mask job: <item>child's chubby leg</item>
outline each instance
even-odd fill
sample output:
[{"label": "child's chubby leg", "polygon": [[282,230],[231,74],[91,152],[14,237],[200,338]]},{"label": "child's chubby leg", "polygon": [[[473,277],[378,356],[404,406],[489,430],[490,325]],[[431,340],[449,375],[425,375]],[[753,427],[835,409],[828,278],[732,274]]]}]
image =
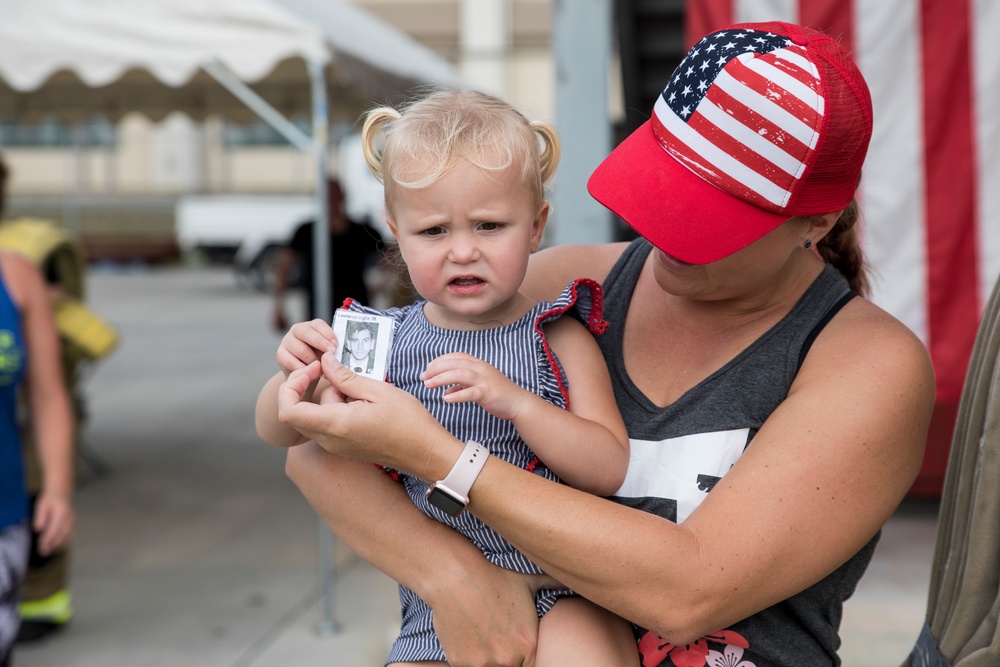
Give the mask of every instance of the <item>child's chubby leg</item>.
[{"label": "child's chubby leg", "polygon": [[396,662],[390,663],[385,667],[450,667],[446,662],[434,661],[421,661],[419,662]]},{"label": "child's chubby leg", "polygon": [[640,664],[636,642],[631,626],[627,621],[581,597],[564,597],[559,599],[552,608],[540,621],[536,655],[536,667],[561,667],[567,665],[601,667],[636,667]]}]

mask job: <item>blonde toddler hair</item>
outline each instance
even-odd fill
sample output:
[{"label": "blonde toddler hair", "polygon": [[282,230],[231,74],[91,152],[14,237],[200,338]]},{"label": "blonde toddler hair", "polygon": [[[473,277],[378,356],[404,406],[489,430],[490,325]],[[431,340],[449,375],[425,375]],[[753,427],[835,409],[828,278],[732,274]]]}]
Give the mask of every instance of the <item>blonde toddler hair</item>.
[{"label": "blonde toddler hair", "polygon": [[555,172],[560,155],[560,144],[554,128],[545,122],[530,122],[507,102],[486,93],[470,90],[438,90],[398,110],[390,107],[379,107],[368,112],[362,131],[362,144],[368,168],[384,184],[386,210],[392,214],[397,188],[420,189],[430,186],[462,160],[488,172],[499,172],[520,163],[522,183],[531,190],[536,207],[541,207],[545,197],[545,189]]}]

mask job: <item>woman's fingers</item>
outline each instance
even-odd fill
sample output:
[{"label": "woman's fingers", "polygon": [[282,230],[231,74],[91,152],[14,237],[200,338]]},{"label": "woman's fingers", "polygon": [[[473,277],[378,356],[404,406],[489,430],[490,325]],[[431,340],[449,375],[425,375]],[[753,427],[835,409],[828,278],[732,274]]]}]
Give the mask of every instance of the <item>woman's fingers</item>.
[{"label": "woman's fingers", "polygon": [[371,402],[386,401],[388,396],[403,392],[382,381],[358,375],[345,366],[331,353],[326,353],[321,358],[322,369],[324,377],[346,398]]},{"label": "woman's fingers", "polygon": [[[293,427],[308,437],[326,443],[331,452],[345,443],[337,438],[352,416],[344,411],[347,397],[358,398],[345,393],[334,380],[344,373],[348,376],[339,380],[350,388],[357,388],[355,384],[351,384],[352,379],[381,384],[385,384],[365,378],[359,378],[335,360],[333,354],[323,354],[323,363],[316,361],[301,369],[292,372],[278,390],[278,415],[280,421]],[[310,384],[322,374],[331,383],[320,391],[320,404],[304,400]]]},{"label": "woman's fingers", "polygon": [[333,454],[405,470],[420,476],[422,472],[429,477],[437,475],[442,467],[441,460],[448,459],[448,466],[453,465],[454,455],[448,453],[448,446],[457,447],[461,444],[451,436],[414,396],[387,383],[356,374],[339,362],[333,354],[327,353],[322,356],[322,376],[330,384],[329,391],[321,388],[319,404],[304,399],[310,385],[318,376],[320,364],[316,362],[290,373],[278,390],[278,419]]},{"label": "woman's fingers", "polygon": [[487,665],[529,667],[535,664],[538,624],[534,593],[525,576],[493,566],[493,571],[475,579],[476,586],[453,587],[442,591],[442,597],[435,600],[433,624],[451,665]]},{"label": "woman's fingers", "polygon": [[288,411],[308,402],[303,400],[312,382],[319,378],[321,371],[319,362],[315,361],[301,368],[291,372],[285,380],[279,387],[277,396],[278,404],[278,419],[283,423],[289,423],[287,416]]}]

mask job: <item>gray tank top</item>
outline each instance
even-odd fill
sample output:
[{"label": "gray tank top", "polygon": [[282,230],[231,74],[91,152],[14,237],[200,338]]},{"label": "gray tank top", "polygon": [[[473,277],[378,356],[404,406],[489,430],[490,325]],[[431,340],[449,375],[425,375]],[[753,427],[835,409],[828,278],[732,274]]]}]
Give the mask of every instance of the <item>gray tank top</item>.
[{"label": "gray tank top", "polygon": [[[625,483],[612,499],[619,503],[647,511],[676,522],[683,521],[738,459],[769,415],[783,401],[813,339],[846,302],[855,296],[842,276],[829,264],[788,314],[741,353],[668,406],[658,407],[639,391],[626,372],[622,351],[624,322],[634,287],[652,246],[640,238],[626,249],[605,281],[605,316],[611,327],[597,339],[609,368],[618,405],[629,432],[632,455]],[[745,620],[705,638],[697,650],[705,650],[706,664],[716,664],[709,659],[719,653],[747,667],[789,667],[841,665],[837,654],[843,603],[853,592],[874,551],[878,535],[836,571],[808,589]],[[651,632],[636,629],[644,665],[672,666],[671,651],[680,650]]]}]

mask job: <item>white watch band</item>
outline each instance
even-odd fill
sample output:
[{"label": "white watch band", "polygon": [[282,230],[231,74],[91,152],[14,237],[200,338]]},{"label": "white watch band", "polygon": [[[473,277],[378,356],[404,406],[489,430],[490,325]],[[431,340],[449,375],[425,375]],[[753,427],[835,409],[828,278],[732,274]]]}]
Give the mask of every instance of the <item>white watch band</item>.
[{"label": "white watch band", "polygon": [[466,444],[462,454],[444,479],[435,483],[434,487],[442,487],[459,498],[464,505],[468,505],[469,501],[468,497],[472,486],[480,473],[489,455],[488,451],[485,446],[470,440]]}]

